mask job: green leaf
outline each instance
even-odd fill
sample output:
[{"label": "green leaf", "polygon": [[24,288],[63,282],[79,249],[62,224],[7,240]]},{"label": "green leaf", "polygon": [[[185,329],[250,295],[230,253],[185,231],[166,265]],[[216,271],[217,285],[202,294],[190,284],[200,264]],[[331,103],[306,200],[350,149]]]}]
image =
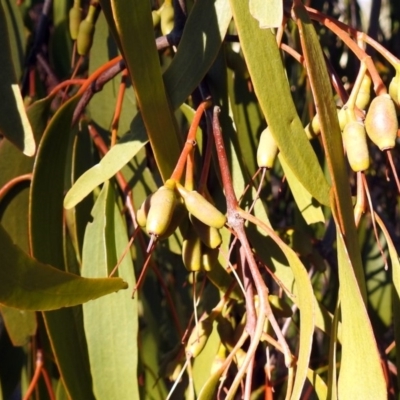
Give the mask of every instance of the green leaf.
[{"label": "green leaf", "polygon": [[328,397],[328,391],[326,383],[323,380],[316,372],[310,369],[308,369],[307,373],[307,377],[310,382],[312,385],[316,393],[319,400],[326,400]]},{"label": "green leaf", "polygon": [[2,250],[0,254],[0,304],[24,310],[51,310],[76,305],[127,287],[127,284],[120,279],[105,279],[97,280],[80,278],[79,276],[63,272],[58,269],[39,262],[30,257],[16,246],[0,224],[0,243],[2,243]]},{"label": "green leaf", "polygon": [[[134,135],[129,142],[125,143],[120,142],[113,146],[100,163],[96,165],[81,175],[81,176],[67,193],[64,200],[64,207],[68,209],[72,208],[92,191],[96,187],[112,177],[116,173],[135,156],[144,145],[148,142],[145,130],[140,128],[135,131],[136,135]],[[137,118],[138,124],[141,124],[141,120]],[[111,157],[107,156],[112,153]]]},{"label": "green leaf", "polygon": [[340,290],[340,301],[342,325],[342,345],[341,360],[338,384],[338,399],[383,399],[387,398],[386,384],[382,369],[380,357],[372,328],[354,272],[343,235],[337,230],[337,244]]},{"label": "green leaf", "polygon": [[[107,131],[111,130],[112,123],[114,116],[117,97],[121,80],[121,76],[118,75],[104,85],[101,91],[94,96],[89,103],[88,110],[91,120],[99,127]],[[99,17],[96,23],[96,27],[89,60],[89,75],[97,69],[110,60],[118,55],[118,48],[111,36],[104,13],[100,13]],[[118,124],[119,137],[129,131],[132,119],[135,114],[137,109],[134,91],[132,85],[128,84],[125,90],[124,98]]]},{"label": "green leaf", "polygon": [[[179,49],[171,64],[164,74],[163,78],[167,97],[173,110],[177,109],[193,91],[210,68],[217,55],[231,19],[231,14],[228,0],[205,0],[195,3],[186,24],[183,36],[179,45]],[[146,128],[141,115],[137,115],[131,123],[131,132],[123,137],[117,145],[113,146],[100,162],[80,178],[68,193],[64,204],[66,208],[71,208],[82,199],[96,187],[116,174],[143,147],[147,140]],[[165,130],[160,143],[168,142],[170,133]],[[166,160],[172,156],[164,151],[163,156]],[[177,162],[177,158],[172,161],[167,161],[170,166]],[[108,0],[103,3],[110,5]]]},{"label": "green leaf", "polygon": [[317,202],[304,187],[301,182],[297,179],[295,175],[287,163],[285,159],[278,154],[279,159],[285,175],[296,203],[304,219],[309,225],[315,223],[321,222],[324,223],[325,219],[321,206]]},{"label": "green leaf", "polygon": [[[120,39],[125,60],[133,82],[140,107],[141,113],[147,132],[157,165],[164,181],[169,178],[173,171],[180,152],[179,134],[174,115],[169,105],[163,82],[160,64],[154,38],[154,32],[151,15],[150,2],[133,2],[129,0],[110,0],[111,2],[114,20]],[[132,46],[132,38],[135,38],[135,46]],[[167,134],[168,140],[165,140]]]},{"label": "green leaf", "polygon": [[199,393],[204,385],[205,385],[210,375],[210,368],[215,358],[219,346],[221,342],[219,336],[218,331],[216,327],[217,322],[214,322],[214,326],[212,332],[207,341],[206,345],[200,354],[194,359],[192,372],[193,382],[196,393]]},{"label": "green leaf", "polygon": [[249,0],[249,7],[251,15],[259,22],[259,27],[263,29],[268,28],[278,28],[282,24],[283,16],[283,2],[280,0],[268,0],[268,2],[261,0]]},{"label": "green leaf", "polygon": [[297,178],[312,196],[316,198],[321,204],[329,205],[329,186],[324,176],[315,154],[306,136],[293,102],[275,36],[271,30],[260,30],[255,19],[251,16],[246,2],[237,0],[231,0],[231,5],[241,44],[256,94],[263,112],[269,125],[283,157]]},{"label": "green leaf", "polygon": [[[67,154],[70,148],[71,135],[76,132],[71,128],[72,118],[76,105],[80,99],[80,95],[75,95],[59,108],[48,125],[43,135],[36,159],[31,187],[30,208],[30,227],[31,245],[33,256],[41,262],[51,265],[64,271],[67,269],[64,263],[63,210],[62,204],[65,187],[64,183],[67,167]],[[43,316],[57,366],[68,394],[72,398],[94,400],[91,377],[85,338],[83,334],[83,324],[81,312],[81,306],[43,313]]]},{"label": "green leaf", "polygon": [[[126,291],[104,297],[93,302],[87,303],[83,306],[85,332],[87,340],[93,383],[94,392],[97,400],[126,397],[139,398],[137,375],[137,362],[138,358],[137,343],[138,322],[137,307],[137,298],[132,298],[130,292]],[[106,183],[103,187],[92,212],[93,222],[88,225],[85,236],[83,254],[82,274],[89,277],[99,277],[108,275],[117,262],[117,258],[122,254],[128,245],[128,240],[124,223],[119,209],[116,205],[114,191],[110,184]],[[119,266],[118,273],[131,284],[132,288],[135,284],[132,261],[128,252]]]}]

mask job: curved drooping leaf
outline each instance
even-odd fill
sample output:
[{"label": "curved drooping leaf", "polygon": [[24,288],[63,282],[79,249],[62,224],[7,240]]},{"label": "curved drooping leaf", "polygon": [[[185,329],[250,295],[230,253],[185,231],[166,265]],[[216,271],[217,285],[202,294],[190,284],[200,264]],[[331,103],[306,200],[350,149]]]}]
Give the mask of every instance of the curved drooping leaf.
[{"label": "curved drooping leaf", "polygon": [[250,14],[248,3],[244,1],[231,0],[231,4],[235,22],[238,30],[240,41],[255,91],[261,107],[283,157],[297,178],[312,196],[316,198],[322,204],[329,205],[329,186],[325,178],[315,153],[305,134],[293,102],[275,36],[271,30],[263,30],[259,29],[257,22]]},{"label": "curved drooping leaf", "polygon": [[0,97],[2,101],[2,106],[0,110],[0,133],[3,135],[25,154],[29,156],[34,155],[36,148],[32,130],[27,117],[23,101],[15,74],[7,29],[5,10],[0,2],[0,57],[2,64],[0,71]]},{"label": "curved drooping leaf", "polygon": [[[216,57],[231,19],[231,11],[227,0],[206,0],[195,3],[189,17],[179,46],[179,50],[163,76],[166,93],[173,110],[178,108],[192,92],[206,74]],[[80,178],[68,193],[65,202],[65,207],[69,208],[75,205],[96,187],[116,174],[143,147],[147,140],[146,129],[142,117],[137,114],[131,125],[131,132],[123,137],[117,145],[113,146],[103,159],[95,166]],[[166,152],[161,155],[166,159],[172,157]],[[178,160],[174,158],[173,163]]]},{"label": "curved drooping leaf", "polygon": [[[128,397],[139,398],[137,375],[137,363],[138,359],[137,344],[138,321],[137,306],[137,297],[132,298],[130,291],[112,294],[83,305],[85,334],[86,335],[93,382],[93,389],[97,400]],[[92,212],[93,220],[87,227],[84,240],[83,253],[82,275],[90,277],[100,277],[109,275],[128,245],[128,239],[125,225],[122,219],[120,211],[116,203],[113,187],[107,182],[103,187]],[[129,251],[118,268],[118,275],[124,277],[133,288],[135,281],[132,261]]]},{"label": "curved drooping leaf", "polygon": [[[40,144],[36,158],[31,186],[30,209],[30,231],[31,249],[34,257],[41,262],[51,265],[63,271],[67,270],[64,259],[63,200],[65,188],[64,184],[68,163],[67,157],[70,147],[71,135],[77,132],[71,128],[72,117],[76,106],[81,96],[78,94],[62,105],[55,114],[47,126]],[[45,325],[60,374],[69,397],[94,400],[90,370],[85,338],[83,334],[83,324],[80,306],[76,308],[64,308],[43,313]]]},{"label": "curved drooping leaf", "polygon": [[27,310],[47,311],[79,304],[128,287],[126,283],[120,279],[88,279],[64,272],[58,269],[39,262],[30,257],[16,246],[0,224],[0,243],[2,243],[2,250],[0,254],[0,303],[7,306]]}]

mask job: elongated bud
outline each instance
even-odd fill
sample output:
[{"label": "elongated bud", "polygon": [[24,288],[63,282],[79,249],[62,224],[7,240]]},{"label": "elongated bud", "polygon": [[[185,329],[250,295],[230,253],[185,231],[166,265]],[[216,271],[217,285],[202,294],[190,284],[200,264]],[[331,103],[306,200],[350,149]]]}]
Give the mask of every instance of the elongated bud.
[{"label": "elongated bud", "polygon": [[371,89],[372,81],[370,76],[367,72],[363,78],[359,91],[356,98],[356,105],[359,109],[364,110],[366,109],[370,102],[371,96]]},{"label": "elongated bud", "polygon": [[273,167],[276,157],[278,153],[278,147],[269,127],[268,127],[262,131],[259,141],[257,152],[257,161],[258,167],[271,169]]},{"label": "elongated bud", "polygon": [[85,19],[80,23],[78,32],[77,41],[77,51],[79,55],[86,55],[88,54],[93,42],[94,33],[95,29],[95,22],[97,10],[96,6],[90,5],[89,8],[88,13]]},{"label": "elongated bud", "polygon": [[161,9],[160,8],[161,29],[162,34],[165,35],[169,34],[172,31],[174,27],[174,10],[173,6],[170,1],[165,1]]},{"label": "elongated bud", "polygon": [[316,114],[308,125],[304,128],[308,139],[310,140],[320,135],[321,134],[321,130],[319,118],[318,114]]},{"label": "elongated bud", "polygon": [[194,216],[202,222],[207,225],[218,229],[222,228],[226,222],[226,216],[223,214],[200,194],[196,191],[188,191],[180,185],[177,186],[179,192],[183,199],[187,210]]},{"label": "elongated bud", "polygon": [[148,212],[146,224],[146,229],[149,234],[157,236],[163,235],[167,230],[172,218],[173,213],[176,205],[176,197],[174,188],[176,183],[168,179],[165,184],[156,191],[151,197],[149,212]]},{"label": "elongated bud", "polygon": [[80,0],[75,0],[73,5],[69,12],[69,27],[70,35],[72,40],[76,40],[78,36],[79,28],[82,18],[82,10],[80,4]]},{"label": "elongated bud", "polygon": [[154,28],[158,26],[160,24],[161,18],[160,14],[160,10],[153,10],[152,12],[152,16],[153,26]]},{"label": "elongated bud", "polygon": [[221,235],[218,229],[207,225],[192,215],[191,214],[190,220],[195,230],[203,243],[208,247],[212,249],[219,247],[222,241]]},{"label": "elongated bud", "polygon": [[185,268],[190,272],[197,272],[202,270],[202,243],[199,237],[193,227],[189,225],[182,247],[182,257]]},{"label": "elongated bud", "polygon": [[369,166],[369,155],[365,129],[364,124],[357,121],[350,121],[345,127],[342,135],[345,149],[346,149],[348,161],[353,171],[357,172],[366,170]]},{"label": "elongated bud", "polygon": [[343,131],[346,125],[349,121],[348,115],[345,109],[343,108],[337,110],[338,114],[338,118],[339,124],[341,131]]},{"label": "elongated bud", "polygon": [[400,72],[397,72],[395,76],[392,79],[389,86],[389,94],[396,106],[398,112],[400,109]]},{"label": "elongated bud", "polygon": [[383,151],[394,147],[398,129],[398,123],[395,106],[393,101],[387,93],[374,98],[372,101],[367,113],[365,121],[365,128],[370,139]]},{"label": "elongated bud", "polygon": [[217,249],[212,249],[208,247],[204,246],[203,245],[201,249],[202,253],[202,262],[201,269],[204,271],[208,272],[214,269],[218,259],[219,250]]},{"label": "elongated bud", "polygon": [[198,356],[202,351],[207,343],[208,339],[212,332],[213,326],[213,319],[206,316],[203,320],[203,317],[194,328],[188,340],[186,347],[186,353],[187,357],[194,358]]}]

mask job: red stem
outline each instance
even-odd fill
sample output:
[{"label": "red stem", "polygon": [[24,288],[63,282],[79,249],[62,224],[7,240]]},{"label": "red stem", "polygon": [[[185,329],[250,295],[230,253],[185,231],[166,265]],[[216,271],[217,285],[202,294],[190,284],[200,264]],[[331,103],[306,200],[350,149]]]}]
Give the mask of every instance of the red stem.
[{"label": "red stem", "polygon": [[227,203],[228,213],[233,211],[237,208],[238,204],[237,199],[233,187],[231,175],[229,168],[229,165],[223,141],[219,118],[220,109],[217,105],[215,108],[214,106],[213,121],[213,125],[214,139],[216,147],[220,167],[223,186],[225,190],[226,199]]},{"label": "red stem", "polygon": [[197,129],[199,125],[202,116],[204,112],[211,104],[211,100],[207,100],[202,102],[197,109],[189,130],[186,142],[182,151],[180,155],[179,159],[173,172],[170,179],[174,180],[179,182],[183,174],[184,169],[188,155],[193,148],[196,142],[195,141]]}]

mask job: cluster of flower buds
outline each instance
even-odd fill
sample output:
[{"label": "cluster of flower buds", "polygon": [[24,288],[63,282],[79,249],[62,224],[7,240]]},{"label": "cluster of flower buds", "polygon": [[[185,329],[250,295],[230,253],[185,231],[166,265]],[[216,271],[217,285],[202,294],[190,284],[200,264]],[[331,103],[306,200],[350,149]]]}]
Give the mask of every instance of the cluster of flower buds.
[{"label": "cluster of flower buds", "polygon": [[226,216],[195,190],[189,191],[173,180],[169,179],[155,192],[147,197],[138,210],[136,217],[138,225],[144,229],[154,239],[163,239],[168,237],[174,232],[189,213],[190,224],[185,231],[182,252],[183,261],[186,268],[190,271],[210,271],[217,261],[219,245],[223,242],[219,231],[226,222]]}]

